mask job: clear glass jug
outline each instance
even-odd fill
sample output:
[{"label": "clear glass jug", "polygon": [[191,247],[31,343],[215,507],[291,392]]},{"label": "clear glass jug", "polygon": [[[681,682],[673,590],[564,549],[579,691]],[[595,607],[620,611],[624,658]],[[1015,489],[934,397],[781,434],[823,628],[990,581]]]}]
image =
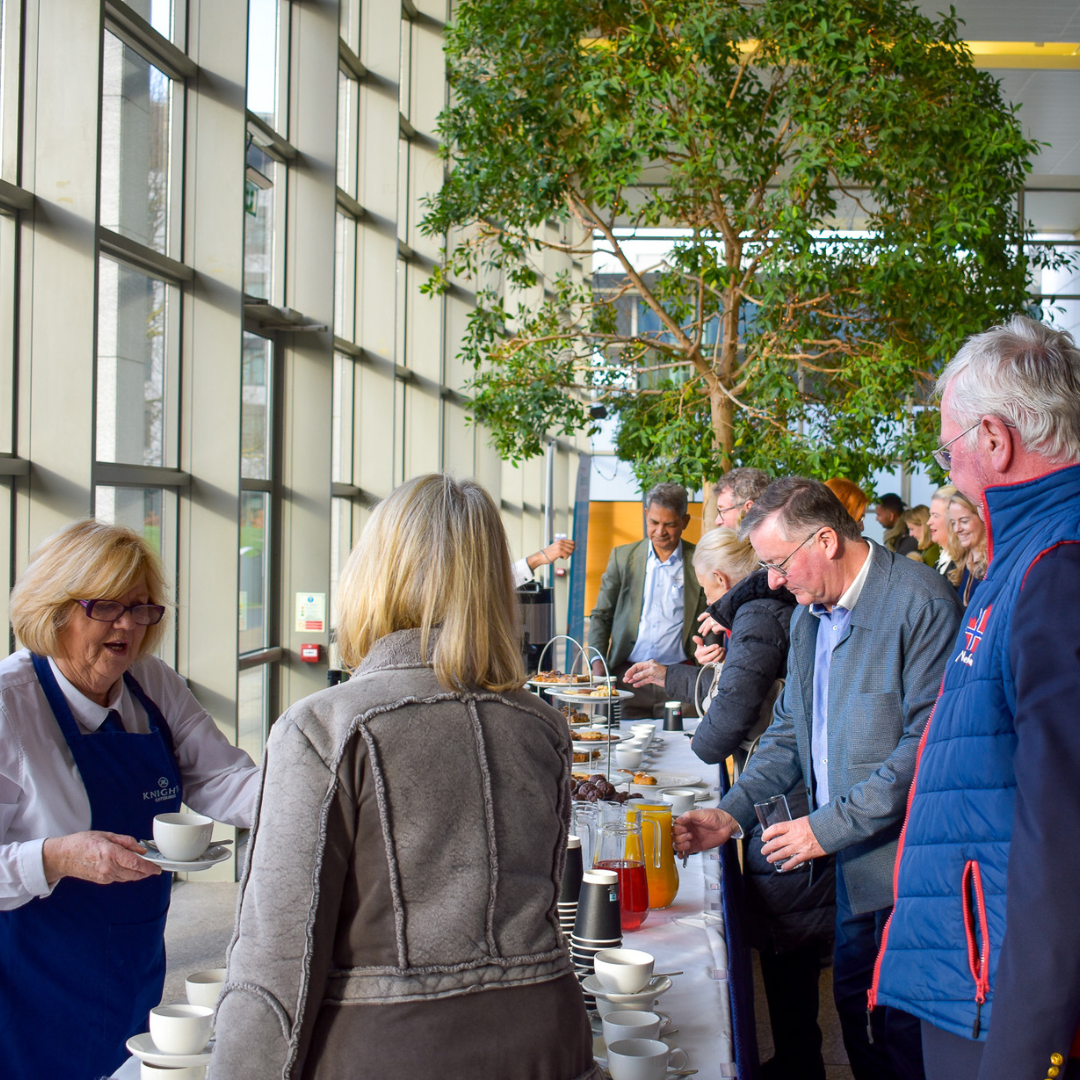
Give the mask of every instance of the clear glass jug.
[{"label": "clear glass jug", "polygon": [[649,899],[646,869],[642,856],[642,827],[632,820],[607,821],[600,824],[598,845],[594,859],[594,867],[616,871],[618,882],[621,926],[624,933],[638,929],[648,915]]},{"label": "clear glass jug", "polygon": [[679,881],[673,847],[671,806],[664,804],[652,804],[638,803],[634,808],[636,820],[640,823],[643,846],[640,850],[647,877],[650,908],[661,909],[670,906],[676,897]]}]

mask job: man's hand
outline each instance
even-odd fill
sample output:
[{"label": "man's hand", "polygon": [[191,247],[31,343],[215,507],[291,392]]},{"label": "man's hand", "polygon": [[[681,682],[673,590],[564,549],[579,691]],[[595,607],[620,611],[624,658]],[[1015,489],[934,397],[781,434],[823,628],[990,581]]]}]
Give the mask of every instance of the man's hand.
[{"label": "man's hand", "polygon": [[726,652],[725,648],[719,644],[705,645],[702,638],[695,635],[693,639],[697,646],[695,653],[695,661],[702,666],[711,663],[718,663],[723,660]]},{"label": "man's hand", "polygon": [[821,848],[810,826],[808,817],[804,816],[794,820],[779,822],[771,826],[763,832],[762,837],[764,841],[762,851],[768,862],[776,864],[783,863],[780,870],[792,870],[807,860],[824,856],[826,852]]},{"label": "man's hand", "polygon": [[132,837],[103,831],[87,831],[59,837],[46,839],[43,846],[43,865],[47,882],[51,885],[63,877],[72,877],[100,884],[127,881],[138,881],[161,873],[161,868],[154,863],[139,857],[148,850]]},{"label": "man's hand", "polygon": [[673,825],[673,836],[675,849],[681,855],[691,854],[721,845],[740,829],[738,823],[730,814],[717,808],[694,809],[676,819]]},{"label": "man's hand", "polygon": [[635,687],[643,686],[651,684],[664,687],[666,666],[652,659],[636,663],[627,670],[623,677],[624,682]]}]

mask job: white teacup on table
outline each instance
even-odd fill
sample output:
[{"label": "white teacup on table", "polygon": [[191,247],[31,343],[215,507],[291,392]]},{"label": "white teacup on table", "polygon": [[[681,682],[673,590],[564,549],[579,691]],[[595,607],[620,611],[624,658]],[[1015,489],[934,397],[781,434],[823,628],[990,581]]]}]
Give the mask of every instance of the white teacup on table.
[{"label": "white teacup on table", "polygon": [[193,1066],[182,1068],[155,1065],[144,1061],[140,1063],[140,1080],[205,1080],[206,1074],[206,1066]]},{"label": "white teacup on table", "polygon": [[217,968],[193,973],[185,979],[185,989],[188,1002],[193,1005],[204,1006],[213,1009],[216,1005],[225,981],[227,969],[223,968]]},{"label": "white teacup on table", "polygon": [[177,862],[194,862],[205,852],[211,841],[214,823],[213,819],[199,814],[178,812],[156,815],[153,821],[153,840],[164,859]]},{"label": "white teacup on table", "polygon": [[636,994],[648,984],[652,976],[655,961],[653,955],[638,950],[619,948],[602,950],[595,955],[594,966],[596,976],[607,990],[620,994]]},{"label": "white teacup on table", "polygon": [[602,1016],[602,1031],[605,1044],[609,1045],[620,1040],[637,1038],[646,1039],[658,1039],[662,1023],[661,1017],[656,1012],[617,1009]]},{"label": "white teacup on table", "polygon": [[213,1008],[183,1003],[157,1006],[150,1013],[150,1035],[155,1047],[163,1054],[192,1055],[202,1052],[210,1038],[212,1028]]},{"label": "white teacup on table", "polygon": [[623,769],[632,770],[639,768],[641,764],[643,751],[633,746],[620,745],[616,747],[615,754],[617,765]]},{"label": "white teacup on table", "polygon": [[697,791],[689,788],[668,788],[663,791],[662,796],[663,801],[671,806],[673,819],[678,817],[694,809]]},{"label": "white teacup on table", "polygon": [[632,1038],[620,1040],[607,1044],[607,1054],[608,1068],[614,1080],[662,1080],[669,1069],[683,1069],[689,1061],[685,1051],[679,1048],[672,1049],[665,1043],[657,1039]]}]

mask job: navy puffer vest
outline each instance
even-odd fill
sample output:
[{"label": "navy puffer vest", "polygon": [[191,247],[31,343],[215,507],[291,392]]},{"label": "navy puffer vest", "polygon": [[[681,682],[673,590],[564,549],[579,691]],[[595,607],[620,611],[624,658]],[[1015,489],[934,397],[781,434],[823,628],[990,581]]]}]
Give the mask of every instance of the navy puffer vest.
[{"label": "navy puffer vest", "polygon": [[986,579],[977,587],[965,614],[956,646],[945,670],[942,690],[923,737],[897,860],[895,905],[878,961],[870,1002],[897,1007],[958,1036],[985,1039],[989,1025],[997,966],[1005,928],[1006,878],[1015,799],[1015,690],[1009,654],[1012,616],[1027,571],[1042,554],[1060,543],[1080,540],[1080,465],[1019,484],[987,490],[984,509],[991,562]]}]

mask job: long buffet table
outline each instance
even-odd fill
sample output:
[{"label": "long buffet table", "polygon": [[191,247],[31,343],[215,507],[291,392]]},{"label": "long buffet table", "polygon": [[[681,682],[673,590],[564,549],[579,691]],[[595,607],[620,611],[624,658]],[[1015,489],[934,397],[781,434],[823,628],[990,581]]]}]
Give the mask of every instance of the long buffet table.
[{"label": "long buffet table", "polygon": [[[651,911],[641,929],[624,936],[624,946],[645,950],[655,956],[657,971],[683,971],[673,979],[673,987],[659,999],[657,1008],[670,1016],[677,1031],[667,1039],[670,1045],[682,1047],[689,1056],[689,1067],[697,1069],[700,1080],[717,1080],[740,1075],[735,1063],[731,1000],[732,995],[726,938],[719,851],[690,856],[685,869],[679,862],[679,888],[674,902],[668,909]],[[719,793],[719,767],[704,765],[691,751],[689,739],[683,733],[658,730],[652,744],[657,750],[650,767],[654,772],[699,775],[710,788],[710,797],[698,806],[715,806]],[[140,1063],[132,1057],[115,1073],[115,1080],[138,1080]],[[696,725],[695,719],[686,721],[688,731]]]},{"label": "long buffet table", "polygon": [[[685,869],[678,860],[679,886],[675,901],[667,910],[651,910],[640,930],[624,935],[624,946],[641,949],[656,956],[656,971],[683,971],[673,979],[673,987],[659,999],[656,1009],[671,1016],[676,1032],[665,1041],[683,1048],[689,1056],[689,1067],[697,1069],[700,1080],[716,1080],[737,1075],[734,1057],[728,958],[723,911],[719,852],[713,851],[689,857]],[[719,795],[719,766],[704,765],[694,754],[684,733],[658,730],[652,743],[660,749],[650,767],[655,772],[698,775],[711,786],[710,797],[697,806],[715,806]],[[697,721],[686,721],[686,728],[693,729]]]}]

